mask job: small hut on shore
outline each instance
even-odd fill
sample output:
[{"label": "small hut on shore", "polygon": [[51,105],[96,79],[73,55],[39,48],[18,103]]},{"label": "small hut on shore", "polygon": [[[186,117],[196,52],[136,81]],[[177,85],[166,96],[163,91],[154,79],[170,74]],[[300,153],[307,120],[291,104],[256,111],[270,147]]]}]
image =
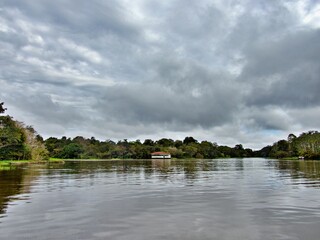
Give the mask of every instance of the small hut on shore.
[{"label": "small hut on shore", "polygon": [[171,158],[171,154],[166,152],[155,152],[151,153],[151,158],[154,159],[169,159]]}]

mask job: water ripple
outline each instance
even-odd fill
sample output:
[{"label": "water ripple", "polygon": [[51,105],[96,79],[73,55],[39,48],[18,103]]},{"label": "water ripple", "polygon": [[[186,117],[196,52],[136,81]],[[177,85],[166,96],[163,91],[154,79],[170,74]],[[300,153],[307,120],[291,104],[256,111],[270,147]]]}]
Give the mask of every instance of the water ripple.
[{"label": "water ripple", "polygon": [[30,168],[8,172],[0,177],[0,229],[1,237],[14,240],[25,239],[128,239],[133,240],[156,239],[220,239],[317,239],[320,225],[320,167],[318,162],[295,162],[264,159],[221,159],[217,160],[162,160],[86,162],[70,162],[62,166]]}]

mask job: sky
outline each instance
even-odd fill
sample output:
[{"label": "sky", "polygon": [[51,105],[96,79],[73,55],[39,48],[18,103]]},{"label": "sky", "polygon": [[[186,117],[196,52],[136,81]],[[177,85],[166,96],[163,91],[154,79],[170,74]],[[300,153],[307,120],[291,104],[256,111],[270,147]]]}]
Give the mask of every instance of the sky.
[{"label": "sky", "polygon": [[182,140],[187,136],[192,136],[198,140],[207,140],[223,145],[233,146],[240,143],[247,148],[259,149],[286,137],[291,133],[298,135],[304,131],[319,130],[320,104],[320,1],[316,0],[172,0],[168,1],[150,0],[111,0],[105,1],[87,0],[0,0],[0,102],[5,102],[7,113],[16,119],[34,127],[44,138],[65,136],[69,137],[82,136],[105,140],[136,140],[168,138]]}]

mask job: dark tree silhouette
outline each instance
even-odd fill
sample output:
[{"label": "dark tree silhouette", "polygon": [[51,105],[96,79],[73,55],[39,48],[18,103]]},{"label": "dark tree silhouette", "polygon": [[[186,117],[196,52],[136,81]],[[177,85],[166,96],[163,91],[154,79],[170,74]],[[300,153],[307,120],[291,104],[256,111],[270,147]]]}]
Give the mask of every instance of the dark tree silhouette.
[{"label": "dark tree silhouette", "polygon": [[187,137],[183,140],[183,144],[198,143],[198,141],[192,137],[190,136],[191,137]]},{"label": "dark tree silhouette", "polygon": [[7,109],[3,107],[4,102],[1,102],[0,105],[0,113],[4,113]]}]

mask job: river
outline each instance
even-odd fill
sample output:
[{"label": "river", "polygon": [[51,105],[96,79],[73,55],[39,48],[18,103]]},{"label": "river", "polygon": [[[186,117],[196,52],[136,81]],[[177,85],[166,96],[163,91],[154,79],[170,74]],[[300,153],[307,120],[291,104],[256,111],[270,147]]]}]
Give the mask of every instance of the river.
[{"label": "river", "polygon": [[193,240],[202,239],[232,240],[239,239],[252,240],[289,239],[318,240],[320,233],[320,161],[291,161],[251,158],[246,159],[182,160],[163,160],[69,161],[64,164],[32,165],[15,168],[10,170],[0,171],[0,239],[20,240],[29,239],[35,240],[68,239],[86,240],[93,239],[131,240]]}]

